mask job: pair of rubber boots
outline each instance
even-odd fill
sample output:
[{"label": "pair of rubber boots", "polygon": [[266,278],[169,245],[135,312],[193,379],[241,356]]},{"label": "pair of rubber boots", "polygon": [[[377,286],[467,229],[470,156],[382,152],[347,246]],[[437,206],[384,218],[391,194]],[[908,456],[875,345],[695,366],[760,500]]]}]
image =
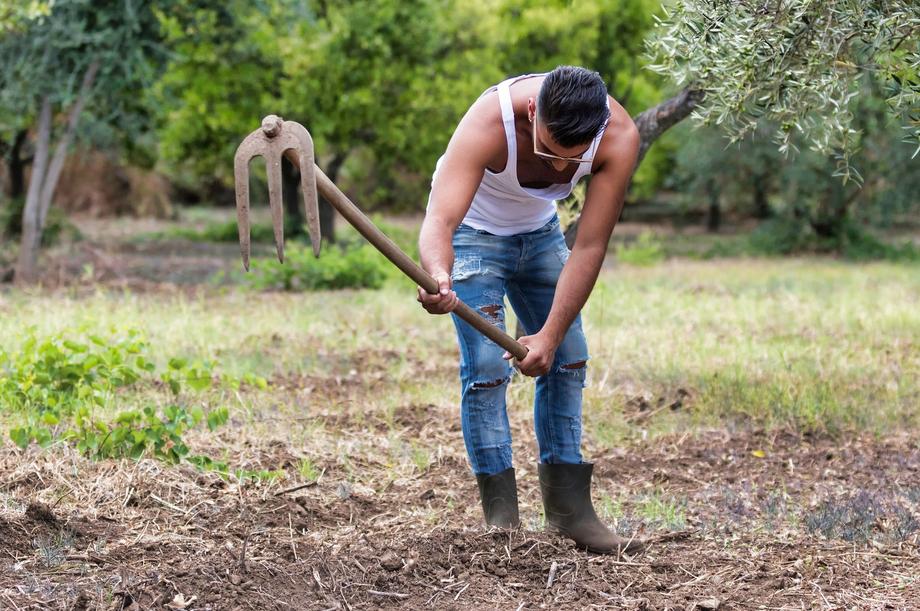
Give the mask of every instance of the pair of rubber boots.
[{"label": "pair of rubber boots", "polygon": [[[608,529],[598,518],[591,501],[591,483],[593,464],[541,464],[538,468],[546,520],[549,526],[575,542],[578,547],[597,553],[626,554],[633,555],[642,551],[644,546],[639,540],[628,540],[618,536]],[[513,467],[493,475],[476,475],[486,523],[491,526],[506,528],[516,528],[520,525],[515,474]]]}]

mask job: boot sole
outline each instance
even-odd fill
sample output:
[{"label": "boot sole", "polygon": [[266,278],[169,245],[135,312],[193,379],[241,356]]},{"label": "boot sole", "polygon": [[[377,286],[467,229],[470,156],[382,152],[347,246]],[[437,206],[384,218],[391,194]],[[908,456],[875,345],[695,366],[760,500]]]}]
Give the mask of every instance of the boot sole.
[{"label": "boot sole", "polygon": [[596,548],[589,545],[577,542],[573,537],[563,530],[554,526],[550,526],[550,532],[554,532],[574,542],[576,548],[593,553],[599,554],[610,555],[616,554],[617,555],[627,554],[631,556],[634,556],[645,551],[645,545],[637,541],[630,542],[640,547],[632,551],[628,551],[628,546],[611,549]]}]

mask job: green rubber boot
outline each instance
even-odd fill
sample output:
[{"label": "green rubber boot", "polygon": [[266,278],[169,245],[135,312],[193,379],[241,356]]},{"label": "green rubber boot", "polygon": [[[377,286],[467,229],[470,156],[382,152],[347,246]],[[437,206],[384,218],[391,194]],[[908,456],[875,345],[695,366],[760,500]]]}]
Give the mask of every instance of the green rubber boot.
[{"label": "green rubber boot", "polygon": [[491,475],[477,475],[477,478],[486,525],[504,528],[516,528],[520,525],[515,473],[512,467],[497,474]]},{"label": "green rubber boot", "polygon": [[628,540],[618,536],[606,527],[599,519],[592,505],[590,493],[593,464],[589,463],[580,464],[539,464],[538,469],[546,519],[549,526],[575,542],[578,547],[597,553],[612,554],[624,553],[634,555],[644,550],[644,544],[638,540]]}]

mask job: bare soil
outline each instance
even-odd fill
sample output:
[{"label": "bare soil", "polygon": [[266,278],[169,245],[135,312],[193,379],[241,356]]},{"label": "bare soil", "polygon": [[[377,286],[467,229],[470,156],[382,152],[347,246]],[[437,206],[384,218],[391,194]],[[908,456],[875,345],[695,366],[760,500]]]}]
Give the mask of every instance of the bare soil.
[{"label": "bare soil", "polygon": [[[423,403],[399,405],[390,414],[363,410],[367,398],[388,392],[386,361],[399,354],[365,354],[338,369],[362,373],[320,377],[293,375],[270,380],[271,408],[232,421],[217,433],[192,439],[195,450],[218,456],[226,452],[234,466],[283,472],[283,479],[240,479],[152,461],[89,461],[63,445],[21,451],[8,443],[0,448],[0,609],[370,609],[374,608],[499,609],[920,609],[920,437],[915,433],[881,439],[864,433],[812,438],[781,432],[721,430],[672,435],[610,449],[586,432],[586,456],[596,463],[595,502],[605,519],[620,532],[648,540],[648,549],[636,557],[600,556],[577,550],[568,541],[543,529],[529,409],[519,407],[511,414],[523,527],[510,533],[483,528],[475,483],[465,458],[456,407]],[[55,260],[62,285],[79,281],[153,289],[203,282],[237,256],[236,245],[83,245]],[[393,466],[396,442],[429,452],[427,467]],[[413,363],[416,374],[452,384],[455,362],[436,365]],[[297,467],[305,456],[315,461],[320,477],[308,480]],[[291,404],[306,406],[296,419],[281,409]],[[291,440],[293,430],[308,431],[302,443]]]},{"label": "bare soil", "polygon": [[[712,433],[668,438],[596,455],[598,487],[638,499],[650,489],[685,502],[685,517],[680,528],[662,527],[652,519],[620,518],[618,527],[649,539],[648,551],[634,558],[593,555],[574,549],[568,541],[539,527],[539,494],[532,466],[518,468],[525,526],[516,532],[487,531],[480,523],[475,485],[463,460],[449,456],[412,478],[387,479],[384,465],[364,458],[354,467],[379,477],[377,487],[349,483],[341,467],[328,468],[317,482],[289,492],[277,482],[240,483],[186,467],[170,467],[154,462],[90,462],[60,448],[53,451],[4,449],[0,455],[0,572],[0,605],[12,608],[98,609],[435,608],[794,609],[803,608],[918,608],[920,569],[918,510],[920,506],[920,453],[916,439],[805,439],[790,435]],[[293,451],[277,443],[264,446],[259,461],[274,468],[291,466]],[[409,409],[398,416],[411,426],[424,426],[427,415]]]}]

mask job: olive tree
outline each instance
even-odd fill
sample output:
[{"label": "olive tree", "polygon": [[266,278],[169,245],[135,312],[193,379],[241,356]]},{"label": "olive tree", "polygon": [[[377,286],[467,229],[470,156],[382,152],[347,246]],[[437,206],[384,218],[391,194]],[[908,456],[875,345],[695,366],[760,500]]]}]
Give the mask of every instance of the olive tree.
[{"label": "olive tree", "polygon": [[131,106],[142,83],[149,81],[154,65],[150,59],[155,54],[158,29],[150,1],[130,0],[100,4],[87,0],[58,0],[45,3],[35,2],[13,8],[7,3],[0,5],[0,16],[4,17],[0,38],[0,104],[2,108],[0,132],[12,130],[20,134],[25,127],[34,133],[32,168],[23,212],[21,245],[15,275],[17,282],[35,281],[43,229],[69,149],[76,139],[84,110],[90,105],[98,117],[115,123],[125,107]]},{"label": "olive tree", "polygon": [[[803,142],[816,153],[836,160],[835,173],[843,182],[863,180],[850,161],[860,149],[862,134],[854,122],[853,106],[866,72],[885,84],[888,114],[901,120],[907,137],[920,146],[920,6],[913,0],[739,0],[728,3],[714,0],[677,0],[664,4],[665,11],[647,41],[652,70],[670,78],[679,89],[677,94],[633,117],[640,134],[639,164],[650,148],[668,129],[691,116],[699,123],[721,126],[732,142],[738,142],[767,125],[774,125],[773,136],[779,151],[789,156],[797,151],[797,142]],[[566,239],[574,242],[577,219]]]},{"label": "olive tree", "polygon": [[915,0],[741,0],[734,2],[715,2],[707,0],[679,0],[667,9],[648,44],[655,62],[650,68],[671,77],[677,85],[706,97],[691,110],[698,121],[722,126],[732,140],[739,141],[769,120],[775,126],[774,137],[781,152],[793,153],[799,139],[820,154],[837,158],[837,173],[845,180],[862,180],[850,161],[859,148],[861,133],[854,124],[853,106],[863,72],[871,72],[886,84],[889,111],[903,120],[907,134],[920,145],[920,7]]}]

